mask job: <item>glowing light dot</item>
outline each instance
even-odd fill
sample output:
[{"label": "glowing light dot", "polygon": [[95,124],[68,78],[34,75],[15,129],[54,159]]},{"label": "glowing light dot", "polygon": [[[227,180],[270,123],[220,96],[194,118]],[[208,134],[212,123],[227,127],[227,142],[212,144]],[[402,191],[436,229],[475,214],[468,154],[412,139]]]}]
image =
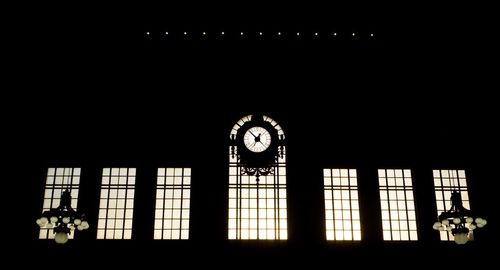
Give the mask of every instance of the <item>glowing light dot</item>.
[{"label": "glowing light dot", "polygon": [[278,35],[281,35],[281,32],[278,32]]},{"label": "glowing light dot", "polygon": [[318,36],[318,33],[316,32],[313,34],[316,36]]},{"label": "glowing light dot", "polygon": [[169,35],[169,32],[165,32],[165,35]]},{"label": "glowing light dot", "polygon": [[373,37],[374,35],[375,34],[371,33],[370,36]]},{"label": "glowing light dot", "polygon": [[243,36],[245,34],[242,32],[240,32],[240,35]]},{"label": "glowing light dot", "polygon": [[201,33],[204,35],[206,35],[206,32]]},{"label": "glowing light dot", "polygon": [[332,34],[335,36],[337,36],[337,33]]},{"label": "glowing light dot", "polygon": [[221,32],[221,35],[224,35],[225,33],[226,32]]},{"label": "glowing light dot", "polygon": [[146,35],[150,35],[150,32],[146,32]]},{"label": "glowing light dot", "polygon": [[261,32],[259,32],[259,35],[262,36],[264,34]]},{"label": "glowing light dot", "polygon": [[352,36],[355,36],[355,33],[352,33]]},{"label": "glowing light dot", "polygon": [[299,36],[300,34],[301,33],[297,32],[296,35]]},{"label": "glowing light dot", "polygon": [[187,35],[187,32],[184,32],[184,35]]}]

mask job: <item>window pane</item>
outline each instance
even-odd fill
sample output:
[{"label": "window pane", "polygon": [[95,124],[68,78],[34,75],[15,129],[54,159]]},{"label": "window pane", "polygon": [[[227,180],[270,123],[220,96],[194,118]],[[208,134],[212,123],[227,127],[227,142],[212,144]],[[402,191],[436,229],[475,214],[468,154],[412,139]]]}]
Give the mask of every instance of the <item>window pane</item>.
[{"label": "window pane", "polygon": [[[155,219],[160,222],[155,225],[155,228],[160,232],[156,235],[155,233],[154,239],[172,240],[173,239],[188,239],[189,233],[189,207],[190,187],[190,169],[186,168],[159,168],[159,173],[157,177],[157,194],[156,201],[163,205],[160,210],[156,212]],[[167,181],[162,180],[166,174],[161,174],[161,172],[170,174],[171,175],[166,175]],[[189,175],[184,175],[187,171]],[[175,174],[175,178],[171,176]]]},{"label": "window pane", "polygon": [[[345,240],[350,241],[354,240],[357,241],[361,240],[361,236],[358,226],[358,231],[354,231],[354,222],[356,222],[359,227],[359,221],[353,221],[354,217],[359,220],[359,213],[357,209],[359,206],[357,192],[358,194],[357,181],[352,181],[352,178],[356,176],[356,169],[324,169],[324,174],[336,177],[341,176],[338,181],[333,180],[333,185],[324,185],[325,201],[326,232],[327,240],[334,240],[338,241]],[[331,196],[334,200],[330,200]],[[325,183],[327,182],[325,178]]]},{"label": "window pane", "polygon": [[[436,201],[437,215],[439,215],[444,211],[450,210],[451,204],[451,197],[452,191],[458,191],[462,198],[463,206],[471,211],[468,199],[468,192],[466,183],[465,172],[464,170],[435,170],[433,171]],[[442,241],[453,241],[453,236],[451,232],[445,231],[439,231],[440,237]],[[470,232],[469,238],[473,240],[473,232]],[[451,224],[452,228],[454,228],[455,224]],[[411,223],[410,226],[414,226]]]},{"label": "window pane", "polygon": [[[131,234],[133,210],[133,197],[135,185],[130,180],[131,178],[135,178],[135,168],[104,168],[103,171],[101,186],[101,197],[99,205],[99,229],[97,233],[97,239],[131,239]],[[111,175],[110,180],[108,182],[108,175]]]},{"label": "window pane", "polygon": [[[77,210],[78,197],[79,191],[79,180],[81,169],[79,168],[48,168],[47,173],[43,202],[43,207],[42,212],[50,210],[52,208],[57,208],[60,203],[62,194],[67,190],[70,192],[71,199],[71,207],[75,210]],[[40,228],[39,235],[39,239],[53,239],[55,235],[52,229],[47,228],[48,224]],[[74,239],[74,234],[72,231],[68,236],[69,239]]]},{"label": "window pane", "polygon": [[379,187],[381,202],[383,233],[384,240],[389,241],[415,241],[418,239],[409,237],[409,235],[416,234],[416,228],[409,227],[408,224],[409,217],[415,217],[415,213],[413,201],[413,191],[411,183],[411,170],[391,169],[381,169],[379,172],[379,183],[385,183]]}]

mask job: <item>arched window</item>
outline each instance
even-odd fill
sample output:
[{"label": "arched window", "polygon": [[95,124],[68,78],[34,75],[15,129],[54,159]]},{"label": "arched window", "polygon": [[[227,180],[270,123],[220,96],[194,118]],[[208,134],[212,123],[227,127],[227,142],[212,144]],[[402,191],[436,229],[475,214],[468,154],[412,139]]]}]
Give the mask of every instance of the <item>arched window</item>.
[{"label": "arched window", "polygon": [[231,144],[229,148],[229,199],[228,222],[228,239],[255,239],[284,240],[288,239],[287,228],[286,174],[286,153],[284,144],[285,136],[283,131],[279,124],[269,117],[260,115],[250,115],[242,118],[234,126],[230,135]]}]

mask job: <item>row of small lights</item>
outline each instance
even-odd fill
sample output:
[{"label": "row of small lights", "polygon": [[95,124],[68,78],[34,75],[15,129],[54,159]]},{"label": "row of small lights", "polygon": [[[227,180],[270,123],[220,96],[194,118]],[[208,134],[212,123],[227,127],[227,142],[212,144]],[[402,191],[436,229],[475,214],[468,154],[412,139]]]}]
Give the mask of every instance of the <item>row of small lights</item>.
[{"label": "row of small lights", "polygon": [[[313,35],[315,36],[319,36],[319,32],[314,32]],[[202,36],[206,36],[207,34],[207,32],[202,32],[201,34]],[[354,31],[351,35],[354,37],[358,35],[355,32]],[[146,36],[150,36],[151,34],[151,32],[147,31],[146,34]],[[240,32],[240,36],[245,36],[245,32]],[[264,35],[263,32],[259,32],[258,34],[259,36],[263,36]],[[221,34],[219,35],[224,36],[225,34],[225,32],[223,31],[219,33]],[[279,36],[283,35],[282,34],[282,32],[277,32],[276,34]],[[188,32],[183,32],[184,36],[188,36]],[[300,36],[301,35],[300,32],[296,32],[296,36]],[[374,37],[374,33],[370,33],[369,35],[370,37]],[[334,36],[336,36],[339,35],[335,32],[331,34]],[[165,36],[169,36],[169,32],[165,32]]]}]

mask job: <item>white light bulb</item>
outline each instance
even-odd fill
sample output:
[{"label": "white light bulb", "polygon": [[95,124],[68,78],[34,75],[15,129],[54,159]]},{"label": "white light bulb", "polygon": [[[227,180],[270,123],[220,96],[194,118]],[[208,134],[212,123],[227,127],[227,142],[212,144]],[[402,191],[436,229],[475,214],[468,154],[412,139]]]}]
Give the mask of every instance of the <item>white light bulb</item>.
[{"label": "white light bulb", "polygon": [[444,226],[449,226],[449,220],[443,220],[442,223]]},{"label": "white light bulb", "polygon": [[316,32],[313,34],[316,36],[318,36],[318,33]]},{"label": "white light bulb", "polygon": [[461,245],[467,243],[468,241],[468,239],[467,234],[464,233],[454,234],[454,239],[456,243]]},{"label": "white light bulb", "polygon": [[89,227],[89,223],[86,221],[82,221],[81,225],[79,226],[82,226],[84,230],[88,229]]},{"label": "white light bulb", "polygon": [[259,32],[259,35],[262,36],[264,34],[261,32]]},{"label": "white light bulb", "polygon": [[40,226],[41,227],[45,226],[43,225],[41,219],[37,219],[36,222],[36,224]]},{"label": "white light bulb", "polygon": [[470,231],[471,230],[475,230],[476,229],[476,225],[472,224],[470,225],[469,226]]},{"label": "white light bulb", "polygon": [[69,217],[65,217],[62,219],[63,223],[68,224],[70,222],[70,218]]},{"label": "white light bulb", "polygon": [[438,221],[433,224],[433,229],[435,230],[439,230],[442,226],[441,222]]},{"label": "white light bulb", "polygon": [[226,32],[221,32],[221,35],[224,35],[225,33]]},{"label": "white light bulb", "polygon": [[201,33],[204,35],[206,35],[206,32]]},{"label": "white light bulb", "polygon": [[242,37],[244,33],[242,32],[240,32],[240,34]]},{"label": "white light bulb", "polygon": [[296,35],[299,36],[300,34],[301,33],[297,32]]},{"label": "white light bulb", "polygon": [[487,224],[487,220],[486,219],[482,219],[482,224],[485,225]]},{"label": "white light bulb", "polygon": [[150,35],[150,32],[146,32],[146,35]]},{"label": "white light bulb", "polygon": [[278,35],[281,35],[281,32],[278,32]]},{"label": "white light bulb", "polygon": [[62,232],[58,232],[57,234],[56,232],[55,239],[54,237],[56,243],[61,244],[63,244],[67,242],[68,240],[68,235],[66,233]]},{"label": "white light bulb", "polygon": [[478,225],[479,224],[483,222],[483,219],[479,217],[475,219],[475,221]]},{"label": "white light bulb", "polygon": [[165,35],[169,35],[169,32],[165,32]]},{"label": "white light bulb", "polygon": [[455,218],[453,218],[453,223],[455,224],[459,224],[461,221],[461,219],[457,217]]},{"label": "white light bulb", "polygon": [[337,33],[332,34],[335,36],[337,36]]},{"label": "white light bulb", "polygon": [[48,222],[48,218],[47,217],[43,217],[41,218],[40,219],[40,220],[42,224],[42,225],[46,225]]},{"label": "white light bulb", "polygon": [[483,223],[477,223],[477,227],[480,228],[482,228],[486,225]]},{"label": "white light bulb", "polygon": [[374,35],[375,34],[371,33],[370,36],[373,37]]},{"label": "white light bulb", "polygon": [[352,33],[352,36],[355,36],[355,33]]},{"label": "white light bulb", "polygon": [[47,223],[46,226],[47,229],[51,229],[55,226],[51,223]]},{"label": "white light bulb", "polygon": [[77,228],[79,231],[85,230],[84,229],[82,225],[78,225]]},{"label": "white light bulb", "polygon": [[452,230],[452,228],[453,227],[450,226],[446,227],[446,230],[449,232],[453,231]]},{"label": "white light bulb", "polygon": [[184,32],[184,35],[187,35],[187,32]]},{"label": "white light bulb", "polygon": [[466,220],[467,223],[471,223],[475,220],[471,217],[467,217]]},{"label": "white light bulb", "polygon": [[52,223],[56,223],[58,220],[58,218],[54,216],[53,215],[50,219],[51,224]]},{"label": "white light bulb", "polygon": [[75,219],[74,222],[75,225],[80,225],[82,221],[80,220],[82,219]]}]

